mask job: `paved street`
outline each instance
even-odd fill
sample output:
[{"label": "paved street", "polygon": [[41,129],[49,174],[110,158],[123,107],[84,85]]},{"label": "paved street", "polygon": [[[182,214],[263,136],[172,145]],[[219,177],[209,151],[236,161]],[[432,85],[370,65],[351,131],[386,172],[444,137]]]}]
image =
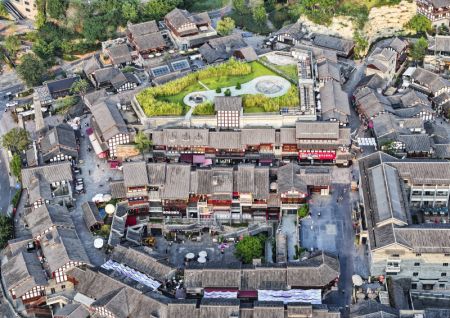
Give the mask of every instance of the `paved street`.
[{"label": "paved street", "polygon": [[[341,306],[349,305],[351,301],[351,292],[352,288],[351,277],[354,271],[354,267],[353,262],[355,253],[353,232],[351,218],[351,203],[349,193],[350,169],[341,169],[333,172],[333,176],[339,174],[341,177],[333,177],[333,181],[340,181],[343,183],[333,183],[330,196],[321,196],[318,194],[313,194],[310,201],[310,206],[311,218],[305,218],[301,223],[301,235],[300,233],[301,246],[310,250],[313,248],[331,253],[339,257],[341,268],[340,280],[338,285],[339,289],[339,293],[332,293],[326,301],[327,302]],[[318,216],[319,211],[321,215]]]}]

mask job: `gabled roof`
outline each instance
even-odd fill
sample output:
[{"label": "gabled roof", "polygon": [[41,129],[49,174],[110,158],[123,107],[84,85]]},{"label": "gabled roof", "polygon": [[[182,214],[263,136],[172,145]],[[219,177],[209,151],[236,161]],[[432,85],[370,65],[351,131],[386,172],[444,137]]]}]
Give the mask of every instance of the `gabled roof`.
[{"label": "gabled roof", "polygon": [[42,166],[27,168],[22,168],[22,184],[24,188],[29,188],[31,184],[36,177],[39,177],[41,182],[51,183],[65,181],[72,181],[73,177],[71,166],[71,162],[63,162]]},{"label": "gabled roof", "polygon": [[56,204],[47,206],[46,204],[41,206],[34,209],[28,214],[25,217],[28,225],[34,238],[40,235],[43,235],[45,231],[49,230],[52,227],[60,227],[73,228],[74,226],[71,218],[67,208]]},{"label": "gabled roof", "polygon": [[185,199],[189,196],[190,176],[191,165],[176,164],[178,165],[173,165],[168,165],[166,169],[166,181],[165,186],[161,189],[160,194],[162,199],[173,199],[171,200],[180,199]]},{"label": "gabled roof", "polygon": [[164,47],[166,46],[166,42],[161,33],[162,32],[155,32],[157,33],[153,33],[134,37],[133,41],[136,46],[138,50],[143,51],[155,49],[159,48]]},{"label": "gabled roof", "polygon": [[432,147],[433,145],[431,137],[425,134],[414,134],[410,135],[400,135],[397,140],[403,143],[404,143],[405,149],[405,151],[409,153],[412,152],[423,152],[428,153],[432,151]]},{"label": "gabled roof", "polygon": [[241,34],[232,34],[227,36],[211,39],[206,43],[199,48],[199,52],[208,63],[212,63],[219,60],[225,60],[231,57],[236,50],[243,48],[248,46],[243,39]]},{"label": "gabled roof", "polygon": [[[331,119],[341,119],[340,121],[344,123],[348,123],[348,118],[350,115],[350,107],[347,93],[342,90],[340,83],[334,80],[326,82],[323,87],[320,88],[320,92],[322,109],[322,116],[324,120]],[[338,113],[338,116],[333,115],[334,113]]]},{"label": "gabled roof", "polygon": [[114,248],[112,256],[112,260],[126,265],[159,281],[164,283],[168,279],[172,277],[176,273],[176,268],[171,266],[169,263],[147,253],[143,249],[133,248],[127,248],[119,245]]},{"label": "gabled roof", "polygon": [[50,94],[56,93],[62,91],[70,90],[73,84],[79,80],[80,80],[80,76],[72,76],[74,77],[70,77],[62,79],[49,81],[45,82],[45,84],[49,90]]},{"label": "gabled roof", "polygon": [[89,228],[97,224],[103,224],[103,219],[99,216],[99,211],[95,203],[91,201],[87,201],[82,204],[83,217],[85,222],[88,227]]},{"label": "gabled roof", "polygon": [[151,21],[142,22],[142,23],[133,24],[129,22],[127,25],[127,31],[134,37],[148,34],[158,32],[159,30],[158,26],[155,20],[151,20]]},{"label": "gabled roof", "polygon": [[45,257],[49,266],[50,271],[54,272],[61,268],[69,262],[79,262],[89,264],[89,259],[81,242],[75,230],[66,228],[56,228],[44,235],[41,241],[41,246]]},{"label": "gabled roof", "polygon": [[132,60],[131,52],[129,46],[126,44],[118,44],[120,45],[115,45],[108,48],[107,49],[109,57],[111,58],[114,64],[120,64],[125,63],[133,61]]},{"label": "gabled roof", "polygon": [[13,257],[8,259],[6,262],[2,262],[1,270],[7,290],[14,290],[16,297],[20,297],[27,292],[31,291],[34,287],[47,285],[47,278],[36,253],[29,253],[24,250]]},{"label": "gabled roof", "polygon": [[441,89],[450,87],[450,82],[447,80],[441,77],[437,74],[419,67],[417,67],[412,74],[411,77],[413,80],[428,88],[431,93],[435,94]]},{"label": "gabled roof", "polygon": [[127,134],[128,130],[123,118],[118,109],[115,105],[111,105],[110,103],[106,103],[103,101],[96,104],[91,108],[92,114],[100,131],[103,136],[104,140],[108,140],[113,137],[120,133]]},{"label": "gabled roof", "polygon": [[296,138],[299,139],[339,139],[339,123],[335,122],[308,122],[296,122]]},{"label": "gabled roof", "polygon": [[83,64],[83,69],[84,73],[88,76],[95,72],[97,70],[102,68],[102,65],[96,56],[95,55],[90,58],[84,61]]},{"label": "gabled roof", "polygon": [[395,37],[389,42],[388,47],[390,47],[391,48],[399,54],[400,53],[408,46],[408,42],[397,37]]},{"label": "gabled roof", "polygon": [[394,70],[396,65],[395,61],[397,56],[396,52],[393,50],[386,48],[381,48],[377,47],[372,53],[369,57],[367,62],[369,66],[370,65],[371,65],[382,72],[388,72]]},{"label": "gabled roof", "polygon": [[317,34],[316,36],[315,34],[313,41],[314,45],[321,47],[330,49],[343,53],[344,55],[348,55],[354,46],[354,45],[353,41],[340,38],[328,35],[321,34]]},{"label": "gabled roof", "polygon": [[55,310],[54,315],[54,317],[59,318],[86,318],[90,317],[90,314],[88,309],[83,305],[79,303],[69,303],[62,307],[57,306],[59,307]]},{"label": "gabled roof", "polygon": [[338,82],[340,82],[341,81],[340,68],[338,64],[329,60],[325,60],[317,63],[318,75],[319,80],[323,79],[330,78]]},{"label": "gabled roof", "polygon": [[123,166],[124,183],[125,187],[149,186],[149,183],[147,173],[147,169],[145,161],[139,161],[137,162],[132,162],[124,163]]},{"label": "gabled roof", "polygon": [[250,193],[257,199],[267,199],[269,196],[269,171],[268,167],[256,167],[253,165],[239,164],[237,170],[234,175],[235,192],[244,193]]},{"label": "gabled roof", "polygon": [[76,141],[75,134],[73,128],[66,124],[60,124],[47,132],[44,137],[40,142],[40,148],[43,156],[43,160],[47,161],[51,159],[55,156],[59,154],[69,155],[73,157],[78,157],[78,152],[77,150],[78,146]]},{"label": "gabled roof", "polygon": [[214,102],[215,110],[218,111],[240,111],[242,107],[242,97],[234,96],[235,97],[227,96],[217,96],[214,98]]}]

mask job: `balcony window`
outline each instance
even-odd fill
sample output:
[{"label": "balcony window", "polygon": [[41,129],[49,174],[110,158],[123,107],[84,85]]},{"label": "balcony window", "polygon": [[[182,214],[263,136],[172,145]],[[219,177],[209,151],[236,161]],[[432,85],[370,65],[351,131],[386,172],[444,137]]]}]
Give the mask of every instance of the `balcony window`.
[{"label": "balcony window", "polygon": [[413,275],[415,277],[419,276],[418,275],[418,272],[414,272]]},{"label": "balcony window", "polygon": [[414,266],[420,266],[420,263],[414,263]]},{"label": "balcony window", "polygon": [[421,253],[416,253],[416,257],[420,257],[421,255]]},{"label": "balcony window", "polygon": [[447,273],[443,272],[445,273],[441,273],[441,277],[446,277],[447,275]]},{"label": "balcony window", "polygon": [[448,263],[443,263],[443,266],[447,267],[448,265]]},{"label": "balcony window", "polygon": [[411,289],[417,289],[417,284],[414,283],[411,285]]}]

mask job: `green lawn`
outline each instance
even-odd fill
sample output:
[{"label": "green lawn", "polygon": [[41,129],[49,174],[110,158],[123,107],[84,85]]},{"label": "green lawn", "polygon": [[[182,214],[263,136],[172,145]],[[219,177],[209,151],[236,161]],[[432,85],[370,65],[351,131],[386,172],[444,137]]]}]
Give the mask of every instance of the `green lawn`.
[{"label": "green lawn", "polygon": [[265,56],[261,58],[265,62],[271,65],[271,66],[279,71],[284,74],[289,78],[296,81],[297,82],[298,80],[297,65],[293,64],[287,65],[279,65],[271,63],[267,58]]},{"label": "green lawn", "polygon": [[211,78],[202,80],[202,83],[206,85],[208,88],[213,89],[228,87],[237,85],[237,83],[243,84],[250,81],[255,78],[260,76],[269,75],[278,75],[263,65],[255,61],[250,63],[252,69],[252,73],[242,76],[226,76],[215,78]]},{"label": "green lawn", "polygon": [[[217,77],[205,79],[201,81],[204,84],[209,88],[214,90],[220,87],[221,88],[227,87],[234,86],[238,83],[244,84],[244,83],[248,82],[257,77],[267,75],[278,75],[263,65],[256,61],[250,63],[252,69],[252,73],[242,76],[229,76]],[[202,91],[207,90],[197,82],[196,84],[188,86],[184,90],[179,93],[175,95],[162,97],[157,98],[161,100],[183,104],[183,98],[188,94],[195,91]]]}]

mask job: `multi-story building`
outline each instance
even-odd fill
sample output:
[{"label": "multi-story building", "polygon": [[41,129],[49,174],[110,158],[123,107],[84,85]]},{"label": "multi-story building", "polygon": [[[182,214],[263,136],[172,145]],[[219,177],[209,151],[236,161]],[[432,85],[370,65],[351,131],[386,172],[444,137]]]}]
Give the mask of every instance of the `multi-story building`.
[{"label": "multi-story building", "polygon": [[63,161],[67,161],[72,162],[72,160],[77,160],[78,156],[78,150],[79,146],[76,139],[74,131],[72,127],[66,124],[61,124],[51,129],[45,134],[43,139],[40,142],[40,151],[42,155],[42,161],[45,163],[50,163]]},{"label": "multi-story building", "polygon": [[215,97],[214,101],[214,105],[217,116],[217,127],[224,129],[234,129],[240,127],[240,119],[242,111],[242,97]]},{"label": "multi-story building", "polygon": [[230,131],[210,131],[206,129],[165,129],[161,131],[153,131],[152,136],[155,154],[161,158],[170,158],[175,161],[193,162],[196,155],[196,160],[207,159],[217,162],[254,162],[269,165],[276,159],[292,159],[315,162],[331,162],[344,165],[348,164],[351,159],[349,151],[350,143],[350,133],[349,128],[340,128],[338,122],[297,122],[295,128],[283,128],[279,129],[265,128],[253,128]]},{"label": "multi-story building", "polygon": [[417,6],[417,12],[422,15],[426,16],[435,26],[439,26],[442,24],[449,26],[450,10],[450,0],[416,0]]},{"label": "multi-story building", "polygon": [[89,138],[96,154],[102,157],[116,157],[117,145],[127,144],[132,141],[132,135],[127,126],[116,104],[110,101],[106,100],[96,104],[91,108],[92,114],[91,123],[91,127],[88,131]]},{"label": "multi-story building", "polygon": [[[364,208],[363,212],[361,238],[368,243],[369,251],[369,257],[372,275],[387,275],[396,278],[410,278],[412,282],[411,288],[425,290],[450,290],[450,273],[448,265],[450,258],[450,227],[446,224],[437,224],[445,218],[448,224],[448,203],[450,187],[450,163],[446,162],[417,161],[399,160],[380,152],[365,157],[360,160],[360,175],[361,197]],[[412,224],[424,220],[429,220],[427,213],[433,214],[431,223],[423,224]]]},{"label": "multi-story building", "polygon": [[207,12],[205,12],[194,14],[188,12],[188,11],[175,8],[164,17],[164,21],[167,27],[170,31],[172,37],[180,49],[185,50],[191,47],[200,45],[217,36],[217,33],[211,25],[211,21]]},{"label": "multi-story building", "polygon": [[37,7],[38,1],[36,0],[13,0],[9,2],[17,9],[17,10],[20,14],[26,18],[31,20],[35,20],[38,13],[38,9]]}]

